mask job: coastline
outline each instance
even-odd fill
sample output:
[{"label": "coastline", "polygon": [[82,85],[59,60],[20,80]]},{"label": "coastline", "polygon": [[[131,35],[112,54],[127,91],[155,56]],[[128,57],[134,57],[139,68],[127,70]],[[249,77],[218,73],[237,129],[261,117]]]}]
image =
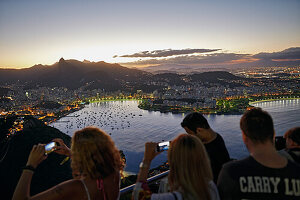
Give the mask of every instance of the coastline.
[{"label": "coastline", "polygon": [[[134,99],[130,98],[132,99],[109,99],[101,100],[89,101],[89,103],[93,103],[104,102],[119,101],[142,101],[142,99]],[[86,103],[85,105],[87,105]]]},{"label": "coastline", "polygon": [[[162,106],[154,108],[153,107],[149,108],[147,108],[139,104],[138,107],[139,108],[143,110],[154,111],[158,111],[161,113],[171,113],[176,114],[183,113],[187,113],[195,111],[197,111],[192,108],[184,108],[184,109],[179,107],[174,110],[175,107],[170,106],[166,106],[162,107]],[[132,99],[108,99],[102,100],[90,101],[87,103],[79,105],[81,106],[77,109],[72,109],[69,111],[55,118],[55,121],[51,121],[51,122],[47,124],[50,124],[66,116],[82,109],[87,105],[90,103],[106,102],[119,101],[142,101],[142,99],[134,99],[130,98]],[[203,111],[199,110],[205,115],[240,115],[244,113],[244,111],[249,107],[246,107],[242,109],[239,109],[239,111],[216,111],[218,110]],[[283,100],[295,100],[300,99],[300,97],[295,97],[293,98],[288,98],[272,99],[268,99],[256,101],[251,101],[250,100],[249,105],[255,107],[253,104],[264,102],[278,101]]]},{"label": "coastline", "polygon": [[[188,108],[184,108],[168,106],[157,106],[153,108],[154,107],[148,107],[141,105],[140,105],[137,107],[144,110],[153,111],[158,111],[162,113],[171,113],[175,114],[184,113],[194,112],[196,111],[200,112],[205,115],[240,115],[244,113],[244,111],[247,107],[245,109],[241,109],[228,111],[224,111],[214,110],[213,108],[205,110],[200,109]],[[174,109],[175,107],[175,111]]]},{"label": "coastline", "polygon": [[217,110],[213,108],[207,109],[200,108],[196,109],[195,109],[191,107],[184,107],[172,106],[154,105],[139,104],[139,108],[144,110],[153,111],[158,111],[162,113],[170,113],[170,112],[175,114],[180,113],[187,113],[196,111],[200,112],[205,115],[241,115],[248,109],[252,107],[256,107],[252,104],[254,104],[262,102],[267,102],[285,100],[295,100],[300,99],[300,97],[292,97],[290,98],[271,99],[267,99],[256,101],[249,101],[248,105],[244,107],[233,110],[226,110],[228,111],[222,110]]},{"label": "coastline", "polygon": [[300,97],[298,98],[288,98],[274,99],[270,99],[255,101],[251,101],[250,100],[249,105],[263,102],[279,101],[284,100],[296,100],[300,99]]}]

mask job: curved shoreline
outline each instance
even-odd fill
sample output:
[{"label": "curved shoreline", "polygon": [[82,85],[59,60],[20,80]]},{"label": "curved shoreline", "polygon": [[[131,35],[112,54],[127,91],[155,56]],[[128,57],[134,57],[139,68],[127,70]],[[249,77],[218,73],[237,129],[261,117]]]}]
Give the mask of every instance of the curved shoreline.
[{"label": "curved shoreline", "polygon": [[[274,99],[270,99],[255,101],[249,102],[249,106],[250,105],[262,102],[267,102],[285,100],[295,100],[300,99],[300,97],[296,98],[288,98]],[[118,101],[142,101],[142,99],[104,99],[106,100],[89,101],[89,103],[107,102]],[[203,113],[206,115],[240,115],[244,113],[242,112],[212,112],[208,113]],[[72,111],[68,112],[64,115],[57,117],[55,121],[54,122],[70,114],[78,111],[84,108],[87,104],[85,104],[77,110]],[[163,111],[158,109],[158,110],[145,109],[141,108],[139,106],[137,107],[143,110],[153,111],[157,111],[163,113],[169,112],[174,113],[185,113],[187,112],[173,111]],[[53,122],[49,123],[52,124]]]},{"label": "curved shoreline", "polygon": [[89,101],[89,103],[93,103],[104,102],[119,101],[142,101],[142,99],[107,99],[103,100],[99,100],[93,101]]},{"label": "curved shoreline", "polygon": [[279,99],[268,99],[256,101],[253,101],[249,102],[249,105],[263,102],[279,101],[284,100],[295,100],[300,99],[300,98],[283,98]]},{"label": "curved shoreline", "polygon": [[[267,99],[256,101],[251,101],[249,102],[247,107],[245,106],[244,108],[240,108],[237,110],[231,110],[223,111],[225,110],[219,111],[221,110],[207,109],[205,112],[203,109],[202,114],[209,115],[242,115],[248,108],[249,107],[255,107],[256,102],[257,103],[264,102],[278,101],[285,100],[296,100],[300,99],[300,97],[287,97],[289,98],[271,99]],[[186,113],[194,111],[195,110],[191,108],[189,109],[184,109],[182,108],[174,109],[174,107],[170,106],[158,106],[155,108],[151,107],[153,106],[148,107],[138,105],[140,106],[137,106],[141,109],[151,111],[157,111],[163,113],[170,113],[168,112],[175,113]]]}]

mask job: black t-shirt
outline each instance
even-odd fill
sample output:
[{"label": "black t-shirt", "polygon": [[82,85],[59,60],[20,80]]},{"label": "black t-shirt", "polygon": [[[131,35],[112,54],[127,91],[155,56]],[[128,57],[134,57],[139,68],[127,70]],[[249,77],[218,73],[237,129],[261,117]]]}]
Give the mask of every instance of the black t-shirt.
[{"label": "black t-shirt", "polygon": [[299,164],[300,164],[300,148],[291,148],[293,149],[288,149],[286,150],[289,155],[293,158],[293,161]]},{"label": "black t-shirt", "polygon": [[241,199],[246,199],[257,200],[261,199],[266,200],[293,200],[300,199],[300,165],[297,164],[289,160],[286,167],[277,169],[273,168],[266,167],[257,162],[253,157],[250,156],[240,161],[233,161],[229,163],[224,165],[220,173],[218,181],[218,188],[221,199],[225,200],[234,199],[232,200]]},{"label": "black t-shirt", "polygon": [[218,178],[219,173],[224,163],[228,162],[230,159],[229,154],[225,145],[223,138],[217,132],[217,137],[211,142],[203,145],[205,146],[207,152],[210,159],[212,170],[214,178],[214,182],[216,183]]}]

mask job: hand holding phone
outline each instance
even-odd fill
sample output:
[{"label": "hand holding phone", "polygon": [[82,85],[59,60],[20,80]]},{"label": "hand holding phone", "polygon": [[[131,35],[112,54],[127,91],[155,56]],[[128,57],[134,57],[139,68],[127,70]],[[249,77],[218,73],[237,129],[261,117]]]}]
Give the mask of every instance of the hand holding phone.
[{"label": "hand holding phone", "polygon": [[47,156],[45,153],[45,145],[43,144],[37,144],[39,145],[34,145],[29,155],[28,160],[26,166],[29,165],[35,168],[44,160],[48,157]]},{"label": "hand holding phone", "polygon": [[157,152],[165,151],[169,149],[170,143],[170,141],[166,141],[168,142],[162,142],[157,144]]},{"label": "hand holding phone", "polygon": [[55,153],[57,153],[61,155],[64,155],[69,157],[71,156],[71,152],[70,147],[69,149],[61,138],[56,138],[51,141],[58,143],[57,144],[60,146],[56,146]]},{"label": "hand holding phone", "polygon": [[51,142],[45,145],[45,153],[46,155],[54,151],[55,151],[56,147],[58,146],[56,142]]}]

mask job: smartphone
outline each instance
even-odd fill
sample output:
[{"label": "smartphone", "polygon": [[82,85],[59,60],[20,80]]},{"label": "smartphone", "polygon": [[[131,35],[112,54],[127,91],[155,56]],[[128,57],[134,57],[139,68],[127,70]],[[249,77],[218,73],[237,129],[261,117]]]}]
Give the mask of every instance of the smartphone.
[{"label": "smartphone", "polygon": [[286,139],[282,136],[276,136],[275,139],[275,147],[277,151],[281,150],[286,148]]},{"label": "smartphone", "polygon": [[166,141],[168,142],[162,142],[157,144],[157,152],[165,151],[169,149],[170,141]]},{"label": "smartphone", "polygon": [[45,146],[45,153],[46,155],[54,151],[57,146],[58,146],[56,142],[51,142],[46,145]]}]

